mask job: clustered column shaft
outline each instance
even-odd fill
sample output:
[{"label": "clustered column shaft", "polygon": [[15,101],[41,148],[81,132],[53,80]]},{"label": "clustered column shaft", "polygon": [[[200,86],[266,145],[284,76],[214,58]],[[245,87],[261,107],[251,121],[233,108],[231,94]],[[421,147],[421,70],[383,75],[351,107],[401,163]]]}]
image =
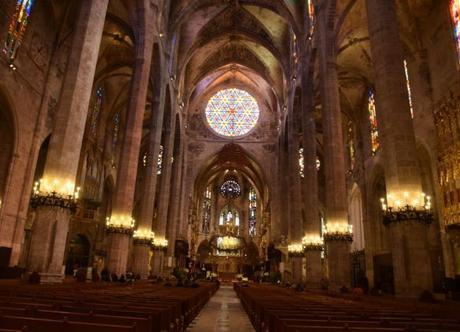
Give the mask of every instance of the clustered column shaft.
[{"label": "clustered column shaft", "polygon": [[[146,106],[147,93],[149,84],[150,72],[153,47],[154,33],[155,29],[154,24],[155,20],[153,11],[150,7],[149,1],[143,1],[144,8],[139,10],[139,29],[137,51],[135,65],[130,94],[130,98],[127,116],[126,127],[121,154],[124,157],[120,159],[117,174],[117,183],[113,197],[112,214],[110,218],[110,223],[117,223],[120,219],[129,220],[132,216],[132,212],[136,179],[138,166],[144,114]],[[130,236],[126,233],[114,232],[109,232],[109,244],[107,262],[107,268],[111,273],[122,274],[126,272]],[[128,227],[128,225],[123,225],[123,227]]]},{"label": "clustered column shaft", "polygon": [[[403,193],[412,199],[422,193],[422,181],[416,151],[415,137],[412,123],[403,62],[404,58],[402,45],[399,35],[398,23],[396,13],[395,0],[366,0],[371,49],[375,73],[376,103],[377,116],[385,170],[385,179],[388,203],[391,207],[391,194],[400,200]],[[426,260],[430,256],[427,249],[426,226],[419,221],[414,220],[395,223],[390,225],[395,283],[397,293],[404,293],[408,295],[418,295],[423,290],[432,288],[431,266]]]},{"label": "clustered column shaft", "polygon": [[[63,194],[75,189],[75,183],[78,165],[74,161],[79,159],[91,92],[102,35],[108,3],[108,0],[94,1],[84,0],[73,38],[72,47],[67,65],[67,69],[56,114],[55,124],[51,138],[43,177],[44,183],[48,183],[58,194]],[[56,279],[62,278],[62,267],[69,224],[70,214],[68,210],[51,208],[46,206],[42,206],[37,208],[32,234],[28,266],[30,270],[47,274]],[[46,186],[41,186],[39,190],[48,195]],[[42,281],[46,281],[43,276]]]}]

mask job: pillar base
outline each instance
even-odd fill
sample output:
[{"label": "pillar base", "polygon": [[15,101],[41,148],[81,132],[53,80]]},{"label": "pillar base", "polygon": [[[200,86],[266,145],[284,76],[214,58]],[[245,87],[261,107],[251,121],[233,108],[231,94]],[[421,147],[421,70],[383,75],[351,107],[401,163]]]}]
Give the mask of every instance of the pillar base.
[{"label": "pillar base", "polygon": [[153,254],[152,263],[152,274],[155,276],[163,276],[164,270],[163,272],[164,258],[165,254],[164,250],[154,250]]},{"label": "pillar base", "polygon": [[347,240],[340,240],[326,240],[327,254],[329,277],[329,289],[335,291],[339,291],[343,286],[350,290],[351,286],[351,280],[350,251],[351,241]]},{"label": "pillar base", "polygon": [[27,267],[30,272],[37,272],[46,275],[62,275],[63,263],[67,237],[69,228],[70,214],[70,210],[55,207],[43,206],[36,209],[36,217],[32,229],[32,234]]},{"label": "pillar base", "polygon": [[119,277],[126,272],[128,258],[129,248],[129,244],[131,236],[130,234],[122,233],[112,233],[112,232],[108,234],[108,241],[109,245],[108,250],[106,266],[110,274],[115,273]]},{"label": "pillar base", "polygon": [[396,295],[402,297],[419,297],[424,290],[432,291],[433,287],[433,283],[431,265],[429,252],[427,246],[427,232],[428,226],[416,220],[397,223],[393,223],[388,226],[390,231],[393,263],[395,290]]},{"label": "pillar base", "polygon": [[302,283],[303,279],[302,270],[302,257],[293,257],[291,258],[292,270],[292,282],[295,283]]},{"label": "pillar base", "polygon": [[64,275],[62,274],[44,273],[40,273],[40,283],[43,284],[58,284],[62,283],[64,279]]},{"label": "pillar base", "polygon": [[309,289],[321,289],[321,281],[323,277],[321,257],[321,250],[308,250],[305,252],[306,264],[306,287]]},{"label": "pillar base", "polygon": [[151,247],[147,244],[138,244],[134,243],[133,250],[133,263],[132,270],[135,275],[139,275],[141,279],[147,279],[149,275],[150,265],[149,263]]}]

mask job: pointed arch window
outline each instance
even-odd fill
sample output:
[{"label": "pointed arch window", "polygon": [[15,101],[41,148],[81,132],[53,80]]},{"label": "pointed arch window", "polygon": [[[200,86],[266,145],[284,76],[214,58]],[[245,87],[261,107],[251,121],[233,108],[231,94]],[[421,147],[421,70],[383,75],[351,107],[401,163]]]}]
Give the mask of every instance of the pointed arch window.
[{"label": "pointed arch window", "polygon": [[349,156],[350,164],[350,169],[353,170],[355,166],[356,160],[356,152],[354,140],[354,134],[353,125],[352,121],[349,121],[347,127],[347,148]]},{"label": "pointed arch window", "polygon": [[457,53],[457,60],[459,65],[460,63],[460,0],[450,0],[450,13],[453,27],[454,41],[456,47]]},{"label": "pointed arch window", "polygon": [[17,56],[18,50],[22,42],[24,34],[26,30],[34,1],[35,0],[16,0],[16,6],[15,11],[11,18],[9,22],[8,29],[4,46],[3,50],[8,59],[10,63],[11,68],[15,69],[13,63]]},{"label": "pointed arch window", "polygon": [[304,162],[304,153],[303,155],[304,150],[303,147],[300,147],[299,150],[299,173],[301,178],[304,178],[304,171],[305,167]]},{"label": "pointed arch window", "polygon": [[315,28],[315,10],[313,2],[313,0],[308,0],[308,7],[309,25],[309,37],[310,39],[313,35]]},{"label": "pointed arch window", "polygon": [[368,110],[370,123],[371,137],[371,144],[372,154],[376,153],[380,145],[379,140],[379,136],[377,119],[376,112],[376,106],[374,92],[370,89],[369,88],[368,95]]},{"label": "pointed arch window", "polygon": [[115,113],[115,114],[113,117],[113,122],[112,141],[112,153],[115,154],[118,144],[119,139],[120,123],[120,115],[119,113]]},{"label": "pointed arch window", "polygon": [[162,173],[163,161],[163,157],[164,149],[163,145],[160,145],[158,157],[157,162],[157,175],[161,175]]},{"label": "pointed arch window", "polygon": [[202,232],[206,234],[208,234],[210,229],[211,213],[212,201],[212,193],[211,188],[212,187],[208,186],[204,194],[203,204],[202,209],[203,213],[202,226]]},{"label": "pointed arch window", "polygon": [[256,236],[257,232],[257,227],[256,229],[257,221],[257,196],[256,192],[254,188],[251,188],[249,192],[249,235],[252,237]]},{"label": "pointed arch window", "polygon": [[223,208],[221,211],[219,219],[219,225],[230,225],[239,226],[240,224],[240,217],[238,211],[234,208],[228,207]]},{"label": "pointed arch window", "polygon": [[414,115],[414,112],[412,98],[411,82],[410,81],[408,69],[408,65],[406,60],[404,60],[404,66],[406,81],[406,85],[408,94],[408,98],[411,116],[413,119]]},{"label": "pointed arch window", "polygon": [[96,89],[92,103],[91,116],[91,124],[90,126],[91,134],[94,138],[97,134],[97,131],[100,114],[103,106],[104,94],[104,88],[101,86]]}]

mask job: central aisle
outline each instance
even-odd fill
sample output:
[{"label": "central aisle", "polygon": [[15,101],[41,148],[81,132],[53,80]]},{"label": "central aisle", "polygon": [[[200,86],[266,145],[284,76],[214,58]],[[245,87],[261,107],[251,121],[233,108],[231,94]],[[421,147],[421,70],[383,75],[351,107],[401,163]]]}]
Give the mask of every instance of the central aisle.
[{"label": "central aisle", "polygon": [[223,331],[253,332],[254,330],[232,286],[222,285],[220,288],[205,306],[196,318],[190,325],[187,331],[194,332],[225,332]]}]

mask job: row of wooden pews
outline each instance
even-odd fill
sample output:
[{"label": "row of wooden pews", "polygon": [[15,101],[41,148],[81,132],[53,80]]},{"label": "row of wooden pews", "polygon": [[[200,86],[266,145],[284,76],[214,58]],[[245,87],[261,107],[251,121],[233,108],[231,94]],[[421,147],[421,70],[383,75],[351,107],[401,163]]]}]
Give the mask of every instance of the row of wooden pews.
[{"label": "row of wooden pews", "polygon": [[162,332],[174,332],[183,331],[195,317],[218,288],[217,283],[202,283],[196,288],[174,287],[146,282],[140,282],[133,284],[94,283],[90,284],[71,283],[59,285],[18,285],[0,284],[0,332],[15,331],[44,332]]},{"label": "row of wooden pews", "polygon": [[363,298],[358,299],[336,298],[313,292],[299,293],[291,289],[282,288],[277,286],[251,284],[247,285],[235,284],[234,288],[254,327],[259,332],[302,332],[369,331],[391,332],[402,331],[421,331],[425,332],[442,331],[460,331],[460,307],[457,305],[443,306],[439,312],[434,312],[432,305],[410,305],[399,300],[374,301]]}]

